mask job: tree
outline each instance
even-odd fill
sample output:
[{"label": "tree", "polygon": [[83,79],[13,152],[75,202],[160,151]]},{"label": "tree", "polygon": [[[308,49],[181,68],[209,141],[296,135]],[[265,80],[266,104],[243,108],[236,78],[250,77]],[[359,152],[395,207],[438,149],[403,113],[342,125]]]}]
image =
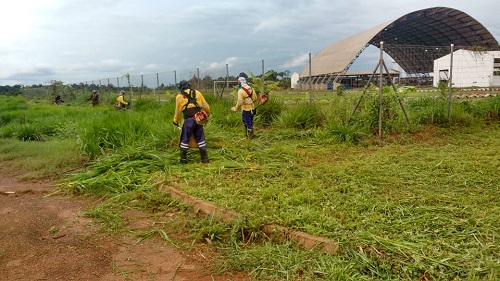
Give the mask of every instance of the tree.
[{"label": "tree", "polygon": [[281,77],[281,79],[285,79],[290,78],[290,73],[292,73],[288,70],[286,70],[278,73],[278,77]]},{"label": "tree", "polygon": [[58,80],[51,80],[50,83],[50,87],[52,94],[52,95],[56,96],[57,94],[58,89],[62,88],[63,86],[63,82]]},{"label": "tree", "polygon": [[266,80],[274,81],[278,81],[278,74],[277,72],[273,70],[270,70],[265,73]]},{"label": "tree", "polygon": [[8,85],[4,86],[0,86],[0,95],[17,95],[21,94],[21,88],[24,86],[20,85],[17,85],[17,84],[13,86]]}]

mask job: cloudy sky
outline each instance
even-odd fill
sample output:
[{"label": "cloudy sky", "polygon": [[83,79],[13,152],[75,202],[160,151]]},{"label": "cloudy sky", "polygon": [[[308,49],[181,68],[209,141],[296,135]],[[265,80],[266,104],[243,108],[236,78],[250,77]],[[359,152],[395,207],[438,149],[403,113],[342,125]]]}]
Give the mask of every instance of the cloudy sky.
[{"label": "cloudy sky", "polygon": [[392,1],[352,0],[348,1],[332,0],[270,0],[256,1],[196,0],[184,1],[162,0],[4,0],[0,12],[0,85],[25,84],[45,84],[52,80],[59,80],[65,83],[77,83],[122,76],[127,73],[135,77],[142,75],[152,78],[157,73],[172,75],[174,72],[180,80],[198,70],[213,77],[224,76],[228,63],[231,76],[260,65],[263,59],[267,69],[301,71],[307,61],[309,51],[313,55],[328,45],[374,26],[400,17],[416,10],[439,6],[458,9],[468,14],[480,22],[500,41],[500,2],[496,0],[448,0]]}]

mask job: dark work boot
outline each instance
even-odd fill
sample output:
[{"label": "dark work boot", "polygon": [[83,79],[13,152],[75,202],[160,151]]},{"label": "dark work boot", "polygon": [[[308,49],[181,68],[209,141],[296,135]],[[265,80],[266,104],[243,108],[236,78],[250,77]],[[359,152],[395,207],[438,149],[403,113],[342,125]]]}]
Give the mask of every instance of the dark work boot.
[{"label": "dark work boot", "polygon": [[208,154],[206,150],[201,150],[200,148],[199,152],[200,150],[201,162],[204,163],[208,163],[209,161]]},{"label": "dark work boot", "polygon": [[186,164],[187,162],[187,151],[181,150],[180,153],[180,163],[182,164]]},{"label": "dark work boot", "polygon": [[253,129],[246,129],[246,134],[247,138],[251,139],[254,136]]}]

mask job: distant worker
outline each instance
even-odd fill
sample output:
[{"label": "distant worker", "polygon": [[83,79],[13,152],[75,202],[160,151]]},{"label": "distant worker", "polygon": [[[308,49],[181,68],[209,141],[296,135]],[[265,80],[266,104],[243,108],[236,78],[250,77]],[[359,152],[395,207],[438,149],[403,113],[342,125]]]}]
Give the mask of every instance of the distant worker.
[{"label": "distant worker", "polygon": [[99,96],[96,90],[93,90],[93,91],[91,95],[88,100],[92,100],[92,106],[94,107],[98,105],[99,103]]},{"label": "distant worker", "polygon": [[257,95],[254,89],[248,85],[244,77],[238,77],[238,83],[237,102],[235,106],[230,109],[234,112],[238,111],[241,106],[242,112],[242,121],[245,127],[245,133],[248,138],[252,137],[254,132],[253,129],[253,120],[256,113],[254,102],[257,101]]},{"label": "distant worker", "polygon": [[57,95],[53,101],[54,104],[59,105],[65,101],[61,99],[63,98],[59,95]]},{"label": "distant worker", "polygon": [[179,84],[180,93],[176,97],[176,104],[173,122],[174,126],[179,126],[180,113],[182,112],[184,120],[183,121],[179,147],[180,147],[180,163],[184,164],[187,163],[187,152],[190,146],[189,141],[192,134],[200,153],[202,163],[208,163],[209,161],[205,140],[203,123],[198,121],[195,117],[195,115],[204,115],[207,119],[210,114],[210,108],[201,92],[197,90],[191,89],[191,86],[188,81],[182,80]]},{"label": "distant worker", "polygon": [[125,92],[126,91],[122,90],[119,92],[119,96],[116,99],[116,101],[114,105],[117,108],[121,110],[125,110],[129,104],[129,103],[124,100],[124,96]]}]

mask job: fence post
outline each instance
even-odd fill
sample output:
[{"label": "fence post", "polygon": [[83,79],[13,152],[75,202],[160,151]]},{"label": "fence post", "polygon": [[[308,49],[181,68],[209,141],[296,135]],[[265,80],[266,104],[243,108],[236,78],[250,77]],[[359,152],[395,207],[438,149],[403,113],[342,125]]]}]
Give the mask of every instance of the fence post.
[{"label": "fence post", "polygon": [[142,98],[143,90],[143,76],[141,73],[141,86],[140,97],[138,98]]},{"label": "fence post", "polygon": [[102,88],[101,79],[99,79],[99,94],[102,95]]},{"label": "fence post", "polygon": [[381,41],[380,44],[380,52],[379,65],[380,69],[379,76],[379,98],[378,125],[378,131],[379,137],[382,137],[382,110],[383,104],[383,72],[383,41]]},{"label": "fence post", "polygon": [[131,74],[127,73],[126,76],[129,89],[129,98],[130,96],[129,100],[132,101],[132,97],[133,93],[130,81],[130,75]]},{"label": "fence post", "polygon": [[175,87],[177,87],[177,79],[176,70],[174,70],[174,79]]},{"label": "fence post", "polygon": [[111,79],[107,78],[107,89],[109,93],[108,95],[111,97],[110,81],[110,80]]},{"label": "fence post", "polygon": [[[228,78],[229,80],[229,74],[228,65],[226,62],[226,88],[229,89],[229,83]],[[230,90],[228,93],[228,101],[230,98]],[[223,93],[222,94],[223,96]]]},{"label": "fence post", "polygon": [[450,73],[449,79],[448,98],[448,121],[450,121],[451,117],[451,110],[452,92],[452,83],[453,65],[453,56],[454,44],[451,44],[450,47],[450,69],[449,73]]},{"label": "fence post", "polygon": [[262,89],[262,94],[265,94],[265,84],[264,86],[265,80],[265,73],[264,60],[262,60],[262,87],[261,91]]},{"label": "fence post", "polygon": [[160,74],[156,73],[157,83],[157,88],[159,92],[158,97],[158,102],[160,102],[160,98],[159,83],[159,75]]},{"label": "fence post", "polygon": [[200,90],[201,90],[200,87],[200,79],[199,68],[197,68],[197,89]]},{"label": "fence post", "polygon": [[309,85],[309,103],[312,104],[312,64],[311,53],[309,53]]}]

